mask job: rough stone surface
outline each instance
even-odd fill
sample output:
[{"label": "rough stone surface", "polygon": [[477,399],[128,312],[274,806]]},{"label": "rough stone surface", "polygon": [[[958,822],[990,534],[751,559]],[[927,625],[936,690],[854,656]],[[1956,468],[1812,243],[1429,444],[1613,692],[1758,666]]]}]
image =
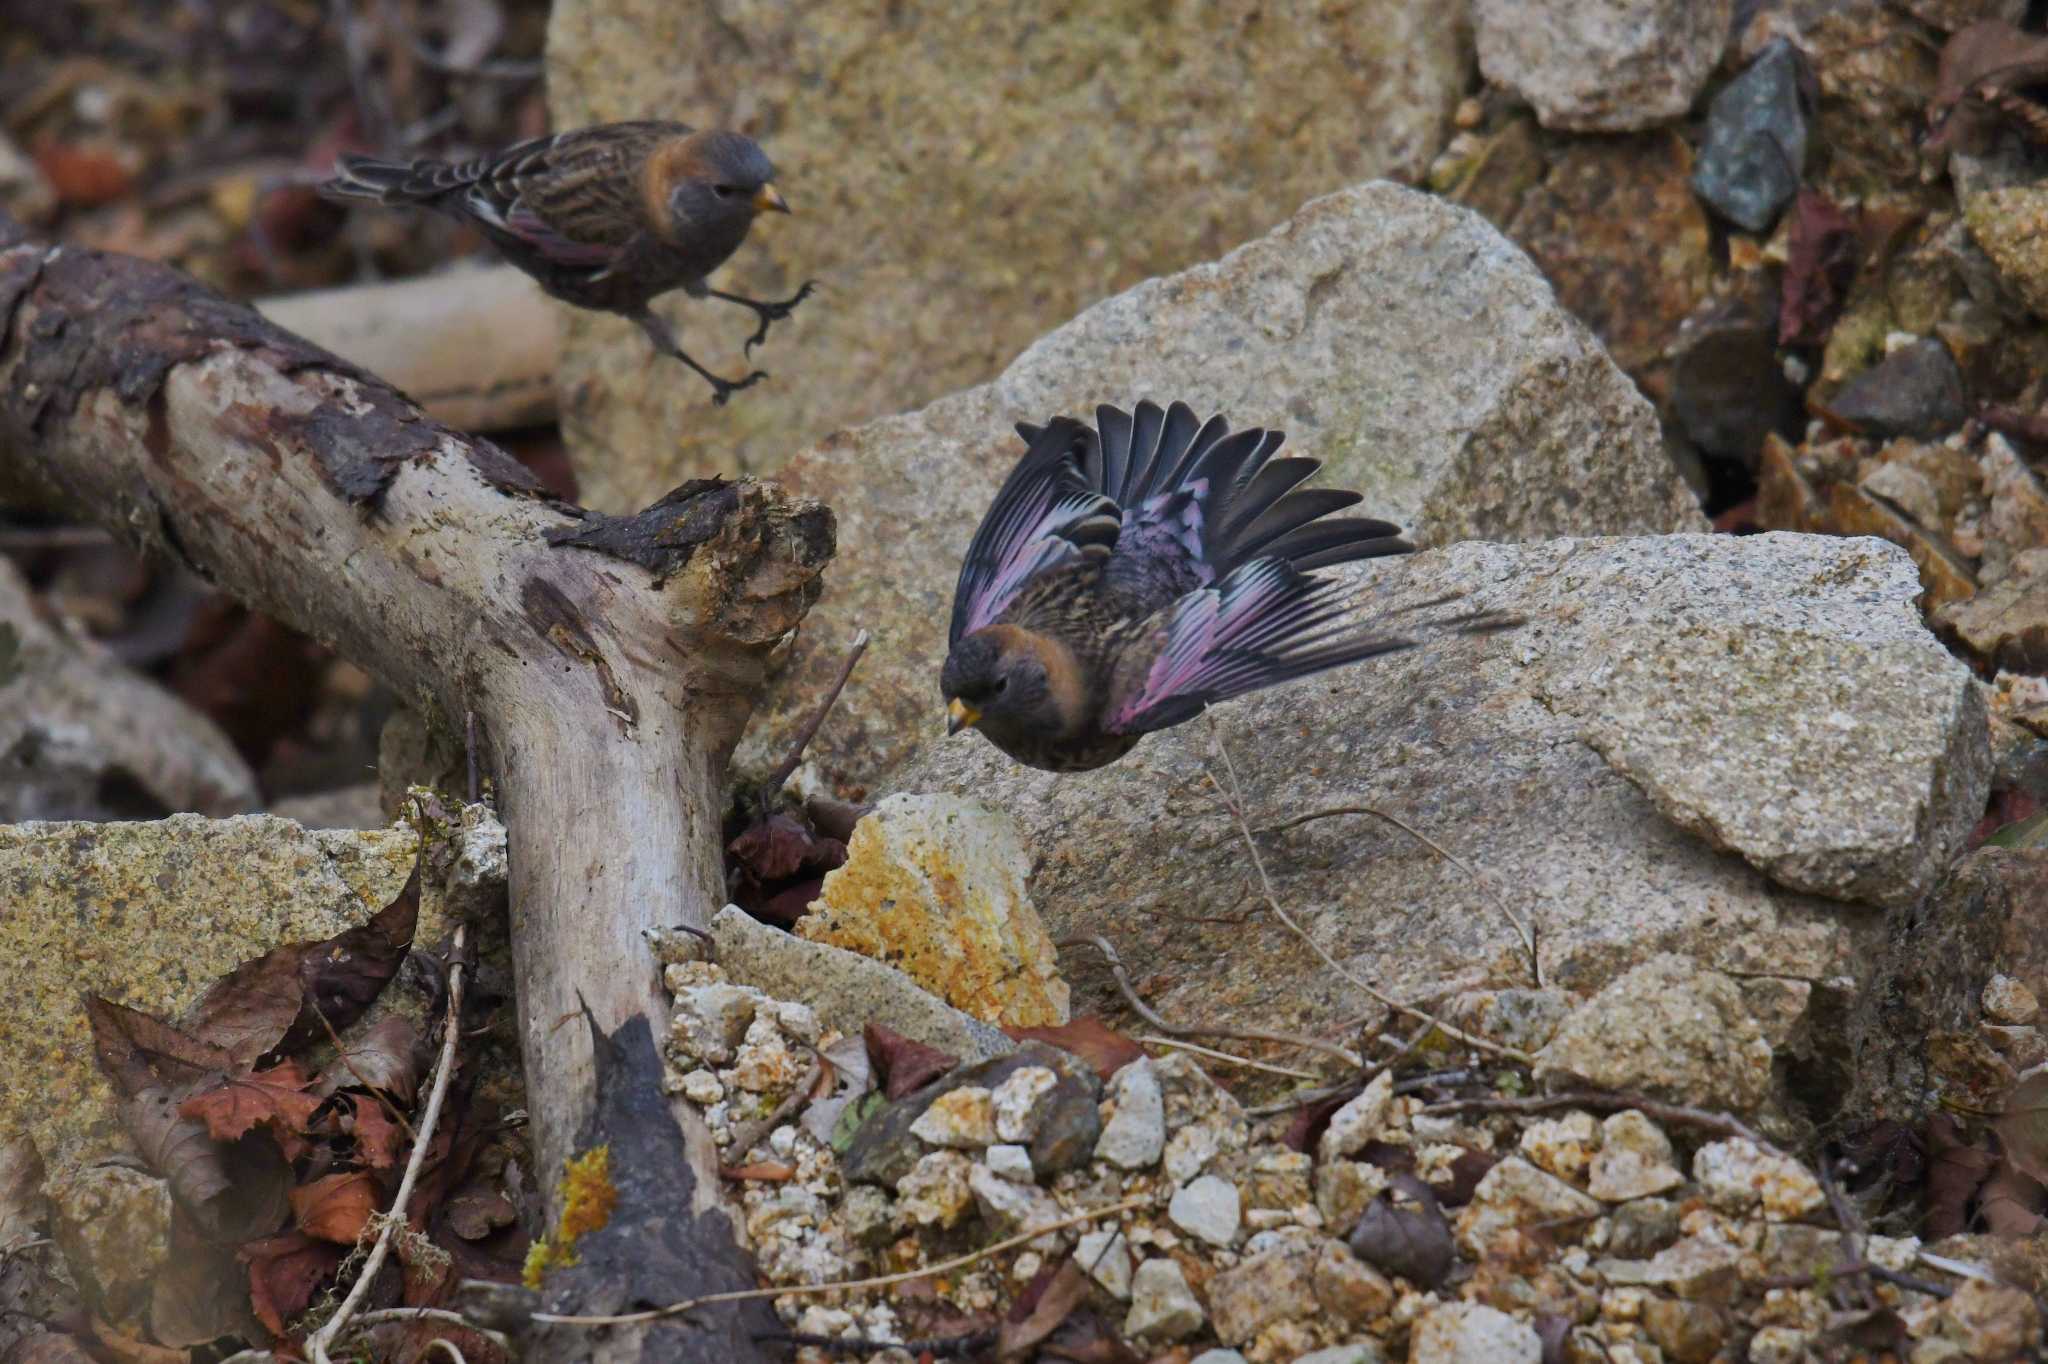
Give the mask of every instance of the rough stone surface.
[{"label": "rough stone surface", "polygon": [[2043,231],[2048,229],[2048,187],[2031,184],[1986,189],[1963,199],[1964,216],[1970,235],[1992,260],[2004,278],[2037,316],[2048,317],[2048,261],[2044,261],[2038,245]]},{"label": "rough stone surface", "polygon": [[1003,1178],[1020,1183],[1035,1183],[1035,1174],[1028,1151],[1024,1146],[1007,1143],[999,1143],[988,1146],[983,1156],[984,1162],[991,1171]]},{"label": "rough stone surface", "polygon": [[1318,1159],[1322,1162],[1330,1162],[1354,1155],[1376,1135],[1385,1117],[1393,1092],[1393,1075],[1391,1067],[1382,1070],[1361,1092],[1332,1114],[1318,1144]]},{"label": "rough stone surface", "polygon": [[1031,1183],[1021,1183],[997,1173],[986,1165],[977,1163],[968,1171],[968,1184],[983,1219],[994,1231],[1005,1236],[1046,1226],[1062,1219],[1063,1211],[1050,1194]]},{"label": "rough stone surface", "polygon": [[1479,1182],[1468,1205],[1459,1213],[1454,1225],[1459,1244],[1473,1260],[1483,1259],[1503,1235],[1543,1225],[1543,1234],[1565,1244],[1578,1241],[1603,1209],[1597,1201],[1515,1156],[1497,1162]]},{"label": "rough stone surface", "polygon": [[101,1317],[124,1329],[135,1330],[148,1311],[153,1284],[169,1258],[173,1204],[166,1181],[152,1174],[118,1165],[95,1165],[72,1170],[49,1181],[46,1190],[52,1213],[52,1231],[69,1269],[80,1278],[79,1285]]},{"label": "rough stone surface", "polygon": [[1225,1344],[1240,1345],[1252,1341],[1268,1324],[1304,1316],[1318,1310],[1313,1277],[1319,1249],[1313,1242],[1297,1240],[1247,1259],[1236,1267],[1215,1274],[1208,1285],[1208,1300],[1216,1334]]},{"label": "rough stone surface", "polygon": [[1962,375],[1948,346],[1936,337],[1926,337],[1900,348],[1875,365],[1851,378],[1829,401],[1829,410],[1854,430],[1880,436],[1906,435],[1932,439],[1956,430],[1970,414]]},{"label": "rough stone surface", "polygon": [[995,1024],[1024,1027],[1057,1025],[1068,1021],[1068,987],[1058,974],[1056,954],[1025,888],[1031,860],[1010,817],[967,798],[899,794],[882,800],[854,826],[845,864],[825,876],[820,895],[796,926],[797,935],[891,963],[949,1003]]},{"label": "rough stone surface", "polygon": [[906,1174],[896,1182],[900,1211],[917,1225],[950,1228],[975,1204],[970,1179],[975,1166],[964,1154],[951,1150],[938,1150],[920,1157]]},{"label": "rough stone surface", "polygon": [[1125,1170],[1139,1170],[1159,1161],[1165,1144],[1163,1101],[1158,1080],[1150,1059],[1141,1059],[1125,1065],[1112,1078],[1108,1096],[1113,1109],[1095,1146],[1095,1157]]},{"label": "rough stone surface", "polygon": [[1694,1236],[1675,1243],[1643,1261],[1602,1260],[1596,1263],[1595,1270],[1611,1284],[1647,1287],[1672,1294],[1682,1299],[1723,1303],[1731,1302],[1740,1291],[1741,1250],[1735,1246]]},{"label": "rough stone surface", "polygon": [[1389,1311],[1397,1300],[1393,1284],[1375,1268],[1366,1264],[1341,1242],[1327,1239],[1320,1248],[1313,1272],[1314,1293],[1323,1310],[1355,1327],[1361,1327]]},{"label": "rough stone surface", "polygon": [[990,1090],[972,1085],[950,1090],[936,1097],[909,1129],[914,1135],[935,1146],[966,1148],[987,1146],[996,1140]]},{"label": "rough stone surface", "polygon": [[884,963],[828,944],[810,942],[759,921],[731,905],[714,917],[711,928],[719,962],[733,980],[780,998],[801,997],[809,1002],[822,1024],[855,1036],[870,1022],[882,1024],[905,1036],[970,1061],[1004,1055],[1017,1045],[998,1029],[951,1006],[922,989],[905,974]]},{"label": "rough stone surface", "polygon": [[1121,1301],[1129,1300],[1133,1268],[1132,1258],[1128,1244],[1121,1231],[1094,1230],[1083,1234],[1078,1240],[1075,1253],[1076,1260],[1095,1282],[1113,1297]]},{"label": "rough stone surface", "polygon": [[1751,233],[1767,232],[1798,189],[1806,158],[1811,109],[1809,94],[1801,88],[1811,80],[1796,46],[1787,38],[1773,41],[1740,75],[1717,94],[1710,105],[1704,143],[1694,181],[1695,189],[1724,216]]},{"label": "rough stone surface", "polygon": [[1227,1248],[1235,1242],[1241,1225],[1241,1209],[1238,1191],[1229,1181],[1213,1175],[1202,1175],[1175,1192],[1168,1208],[1168,1218],[1180,1229],[1213,1245]]},{"label": "rough stone surface", "polygon": [[841,1158],[841,1169],[847,1181],[892,1184],[903,1177],[926,1149],[914,1130],[932,1105],[946,1095],[968,1088],[995,1090],[1016,1070],[1034,1066],[1049,1068],[1058,1075],[1045,1118],[1028,1150],[1036,1171],[1047,1176],[1080,1164],[1092,1153],[1102,1126],[1097,1104],[1102,1089],[1093,1072],[1078,1058],[1032,1041],[1010,1054],[956,1069],[916,1091],[882,1107],[862,1124]]},{"label": "rough stone surface", "polygon": [[[1651,649],[1645,641],[1705,629],[1813,636],[1817,647],[1935,649],[1916,613],[1917,578],[1905,553],[1883,542],[1778,534],[1455,546],[1361,569],[1355,577],[1390,608],[1462,589],[1471,608],[1522,612],[1529,623],[1502,636],[1444,642],[1219,706],[1197,721],[1148,737],[1126,760],[1087,775],[1021,769],[972,734],[936,741],[893,780],[907,789],[964,791],[1015,814],[1039,857],[1030,891],[1055,937],[1101,932],[1115,941],[1131,976],[1177,980],[1148,1000],[1165,1015],[1312,1032],[1354,1019],[1361,999],[1268,913],[1244,915],[1248,856],[1214,783],[1231,780],[1215,746],[1229,753],[1246,815],[1256,830],[1311,811],[1364,806],[1387,811],[1486,869],[1480,885],[1402,832],[1369,818],[1327,818],[1259,838],[1276,896],[1337,960],[1389,990],[1526,988],[1526,949],[1509,916],[1535,919],[1546,985],[1587,995],[1647,958],[1669,950],[1729,974],[1823,981],[1852,974],[1882,933],[1878,918],[1776,887],[1760,872],[1668,822],[1643,792],[1581,741],[1597,710],[1592,687],[1602,657]],[[1115,1013],[1119,998],[1098,977],[1076,1011]],[[1923,797],[1944,810],[1969,805],[1967,788]]]},{"label": "rough stone surface", "polygon": [[1735,0],[1554,0],[1534,7],[1519,0],[1475,0],[1473,12],[1480,68],[1489,81],[1513,91],[1534,108],[1544,127],[1612,132],[1643,128],[1685,114],[1720,56],[1731,27]]},{"label": "rough stone surface", "polygon": [[[160,1016],[176,1016],[235,965],[286,942],[324,938],[365,921],[399,892],[412,868],[415,844],[410,830],[310,831],[274,817],[253,815],[217,820],[182,814],[159,822],[0,825],[0,960],[7,961],[8,989],[0,995],[0,1139],[27,1135],[54,1172],[80,1158],[129,1149],[107,1084],[97,1069],[79,996],[88,991]],[[418,936],[430,941],[437,927],[424,912]]]},{"label": "rough stone surface", "polygon": [[1746,1008],[1736,981],[1678,955],[1662,954],[1627,972],[1566,1018],[1554,1040],[1537,1056],[1539,1081],[1552,1084],[1584,1081],[1605,1088],[1650,1094],[1700,1106],[1750,1113],[1763,1104],[1770,1092],[1772,1052]]},{"label": "rough stone surface", "polygon": [[1585,715],[1587,741],[1647,793],[1663,814],[1795,889],[1852,901],[1902,906],[1922,899],[1980,817],[1991,777],[1987,721],[1968,668],[1923,630],[1880,631],[1863,621],[1821,639],[1807,629],[1693,620],[1659,633],[1628,634],[1585,656],[1577,673],[1552,692]]},{"label": "rough stone surface", "polygon": [[1801,1218],[1819,1208],[1826,1199],[1818,1180],[1801,1163],[1787,1156],[1764,1150],[1745,1138],[1733,1138],[1704,1144],[1694,1155],[1693,1174],[1711,1200],[1728,1211],[1745,1212],[1760,1206],[1766,1218],[1779,1221]]},{"label": "rough stone surface", "polygon": [[[1275,6],[1235,0],[1207,9],[986,7],[967,14],[942,4],[675,5],[668,0],[573,0],[551,8],[548,83],[554,127],[650,116],[739,129],[762,139],[795,212],[761,225],[715,284],[757,297],[783,297],[808,277],[826,285],[753,356],[774,378],[722,409],[710,406],[705,386],[615,318],[572,314],[558,386],[585,500],[607,511],[642,506],[692,474],[773,467],[789,453],[845,424],[916,406],[988,376],[1041,333],[1097,298],[1214,255],[1270,227],[1307,198],[1378,176],[1420,177],[1470,80],[1469,33],[1460,6],[1369,0],[1336,8],[1294,0]],[[686,348],[715,371],[738,374],[752,318],[727,304],[675,299],[664,306]]]},{"label": "rough stone surface", "polygon": [[1652,410],[1520,251],[1475,213],[1390,184],[1368,184],[1307,203],[1285,226],[1216,262],[1148,282],[1103,302],[1033,344],[993,383],[839,434],[790,462],[780,477],[794,491],[824,499],[839,517],[839,553],[830,579],[739,754],[743,766],[770,768],[837,672],[854,632],[866,627],[876,641],[810,752],[814,771],[828,783],[869,786],[942,722],[935,681],[946,647],[942,628],[964,547],[1022,449],[1011,424],[1063,412],[1091,415],[1097,403],[1184,398],[1237,424],[1284,428],[1290,453],[1322,460],[1324,482],[1365,491],[1367,512],[1393,520],[1424,542],[1703,529],[1705,524],[1664,450]]},{"label": "rough stone surface", "polygon": [[[45,611],[12,561],[0,560],[0,821],[136,818],[148,814],[182,812],[227,815],[253,809],[260,797],[255,776],[229,739],[213,722],[160,685],[125,667],[111,651]],[[110,808],[104,792],[123,783],[135,788],[154,809]]]},{"label": "rough stone surface", "polygon": [[999,1140],[1008,1143],[1027,1143],[1034,1138],[1049,1109],[1051,1096],[1059,1077],[1048,1067],[1028,1066],[1012,1072],[992,1093],[995,1129]]},{"label": "rough stone surface", "polygon": [[2003,669],[2032,674],[2048,673],[2048,547],[2029,549],[2015,556],[2008,571],[1999,581],[1970,598],[1942,606],[1937,619],[1979,654]]},{"label": "rough stone surface", "polygon": [[1416,1322],[1409,1357],[1410,1364],[1535,1364],[1542,1356],[1542,1343],[1533,1328],[1490,1306],[1459,1301],[1432,1308]]},{"label": "rough stone surface", "polygon": [[1152,1258],[1139,1265],[1131,1285],[1131,1306],[1124,1323],[1125,1335],[1168,1341],[1178,1339],[1199,1329],[1205,1320],[1202,1306],[1188,1285],[1179,1262],[1164,1258]]},{"label": "rough stone surface", "polygon": [[1995,974],[1984,989],[1983,1000],[1986,1015],[1995,1022],[2013,1025],[2024,1025],[2032,1023],[2040,1012],[2037,997],[2024,983],[2009,976]]},{"label": "rough stone surface", "polygon": [[1589,1168],[1588,1192],[1603,1201],[1622,1202],[1659,1194],[1683,1183],[1683,1176],[1675,1166],[1673,1147],[1664,1132],[1637,1110],[1629,1110],[1609,1116],[1602,1124],[1602,1142]]}]

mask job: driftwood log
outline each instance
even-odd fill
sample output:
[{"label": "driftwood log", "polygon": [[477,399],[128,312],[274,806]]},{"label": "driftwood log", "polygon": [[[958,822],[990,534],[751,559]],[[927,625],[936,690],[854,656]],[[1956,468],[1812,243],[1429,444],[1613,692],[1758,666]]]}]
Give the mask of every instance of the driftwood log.
[{"label": "driftwood log", "polygon": [[[321,639],[419,705],[438,708],[458,734],[474,714],[510,834],[512,932],[532,1132],[544,1173],[596,1130],[611,1134],[621,1219],[636,1216],[631,1190],[660,1186],[669,1196],[645,1237],[662,1250],[625,1278],[591,1274],[546,1302],[553,1312],[610,1312],[755,1282],[718,1202],[715,1148],[690,1110],[647,1098],[666,1009],[643,929],[704,924],[722,902],[722,775],[771,655],[815,599],[835,535],[830,510],[762,483],[694,483],[634,517],[605,518],[550,500],[522,467],[491,445],[435,424],[386,384],[169,269],[131,258],[35,242],[0,215],[0,499],[57,508],[177,560],[236,598]],[[761,1310],[707,1312],[623,1339],[617,1331],[549,1341],[548,1358],[760,1360]],[[620,1042],[608,1051],[638,1067],[604,1106],[595,1076],[593,1025]],[[673,1125],[673,1138],[619,1139],[617,1107],[630,1090],[635,1120]],[[620,1169],[622,1156],[684,1150],[674,1169]]]}]

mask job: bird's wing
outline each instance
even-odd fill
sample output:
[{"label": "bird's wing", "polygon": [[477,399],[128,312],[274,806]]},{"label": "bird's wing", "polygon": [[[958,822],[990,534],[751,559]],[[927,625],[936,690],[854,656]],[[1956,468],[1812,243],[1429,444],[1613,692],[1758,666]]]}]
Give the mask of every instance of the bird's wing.
[{"label": "bird's wing", "polygon": [[948,644],[996,621],[1025,585],[1038,574],[1089,555],[1108,555],[1119,529],[1117,506],[1088,481],[1082,470],[1097,448],[1096,434],[1072,419],[1058,418],[1043,427],[1018,427],[1030,446],[996,496],[969,546],[956,586]]},{"label": "bird's wing", "polygon": [[1127,669],[1119,669],[1102,727],[1110,733],[1132,735],[1169,727],[1196,716],[1211,703],[1383,653],[1411,647],[1414,640],[1375,633],[1360,619],[1355,595],[1341,582],[1303,574],[1279,558],[1262,558],[1240,566],[1217,584],[1188,593],[1147,622],[1147,635],[1158,644],[1156,653],[1131,655]]},{"label": "bird's wing", "polygon": [[446,169],[450,180],[465,185],[460,202],[481,224],[510,236],[553,263],[568,268],[601,268],[614,262],[648,228],[640,174],[649,155],[665,141],[688,131],[680,125],[652,122],[601,125],[530,140],[495,155]]}]

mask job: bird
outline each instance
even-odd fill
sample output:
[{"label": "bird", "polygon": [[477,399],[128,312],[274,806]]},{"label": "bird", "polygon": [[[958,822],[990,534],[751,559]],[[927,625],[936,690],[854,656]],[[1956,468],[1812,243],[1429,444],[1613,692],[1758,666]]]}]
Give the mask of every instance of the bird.
[{"label": "bird", "polygon": [[[957,581],[940,689],[948,710],[948,735],[972,728],[1017,762],[1055,772],[1091,771],[1125,756],[1145,735],[1191,720],[1214,702],[1415,645],[1415,639],[1382,633],[1360,612],[1351,586],[1313,570],[1413,550],[1392,522],[1335,514],[1364,500],[1356,491],[1303,486],[1321,466],[1314,458],[1276,457],[1285,436],[1256,426],[1233,433],[1222,415],[1202,421],[1185,401],[1163,408],[1147,399],[1130,412],[1102,404],[1093,427],[1067,415],[1016,427],[1027,446],[971,540]],[[1500,613],[1471,613],[1435,623],[1481,632],[1516,623]]]},{"label": "bird", "polygon": [[758,143],[735,131],[694,129],[680,122],[646,120],[601,124],[539,137],[459,163],[422,158],[403,163],[356,155],[343,156],[320,192],[330,199],[425,207],[477,225],[510,262],[536,280],[545,292],[578,307],[615,313],[638,323],[657,351],[681,361],[711,384],[715,404],[769,376],[758,369],[735,381],[713,374],[680,348],[669,326],[649,308],[652,299],[675,289],[744,306],[756,314],[759,325],[744,347],[747,355],[816,288],[809,280],[789,299],[764,301],[710,288],[705,279],[736,252],[760,213],[792,211],[774,184],[776,170]]}]

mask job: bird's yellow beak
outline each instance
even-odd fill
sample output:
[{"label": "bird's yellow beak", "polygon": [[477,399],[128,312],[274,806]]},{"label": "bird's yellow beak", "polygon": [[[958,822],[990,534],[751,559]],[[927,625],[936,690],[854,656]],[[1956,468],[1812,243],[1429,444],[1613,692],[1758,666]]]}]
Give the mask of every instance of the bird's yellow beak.
[{"label": "bird's yellow beak", "polygon": [[948,711],[949,718],[947,731],[949,736],[958,733],[961,729],[973,727],[981,717],[980,712],[958,697],[949,702]]},{"label": "bird's yellow beak", "polygon": [[757,190],[751,202],[757,212],[766,212],[773,211],[788,214],[793,212],[787,202],[771,184],[764,184]]}]

